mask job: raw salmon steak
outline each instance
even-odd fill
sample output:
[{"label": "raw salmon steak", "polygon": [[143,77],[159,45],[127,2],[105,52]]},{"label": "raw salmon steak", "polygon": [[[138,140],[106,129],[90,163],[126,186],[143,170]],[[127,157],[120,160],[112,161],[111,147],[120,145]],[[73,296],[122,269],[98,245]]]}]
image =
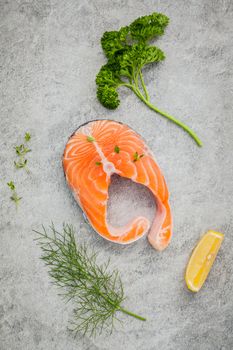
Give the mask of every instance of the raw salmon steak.
[{"label": "raw salmon steak", "polygon": [[[142,237],[149,229],[148,240],[155,249],[160,250],[165,249],[171,240],[172,232],[172,216],[168,200],[169,194],[165,180],[151,152],[140,135],[126,125],[121,123],[109,120],[99,120],[89,122],[84,125],[79,127],[75,133],[71,136],[66,145],[63,158],[63,166],[67,181],[76,199],[89,221],[95,231],[103,237],[111,241],[123,244],[127,244],[135,241]],[[117,174],[122,177],[130,179],[136,183],[144,185],[153,193],[156,203],[156,214],[151,226],[148,219],[142,216],[137,217],[124,226],[118,227],[113,227],[107,220],[107,212],[108,190],[111,180],[112,174]]]}]

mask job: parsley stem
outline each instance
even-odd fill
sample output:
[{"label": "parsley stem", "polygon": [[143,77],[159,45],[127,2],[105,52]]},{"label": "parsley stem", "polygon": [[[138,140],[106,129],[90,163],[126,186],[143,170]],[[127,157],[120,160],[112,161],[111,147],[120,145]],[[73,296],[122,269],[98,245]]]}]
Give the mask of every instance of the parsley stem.
[{"label": "parsley stem", "polygon": [[174,117],[170,115],[165,112],[162,111],[153,105],[148,101],[147,100],[143,100],[144,103],[150,108],[161,115],[172,121],[179,126],[189,134],[195,141],[200,148],[202,145],[202,141],[201,141],[193,130],[182,122],[177,119]]},{"label": "parsley stem", "polygon": [[136,89],[140,90],[139,89],[138,82],[138,73],[140,72],[136,71],[136,73],[134,68],[132,74],[134,83],[136,87]]},{"label": "parsley stem", "polygon": [[142,74],[141,70],[139,70],[139,74],[142,87],[144,91],[146,99],[147,100],[149,101],[150,99],[150,97],[147,90],[146,86],[144,82],[143,74]]},{"label": "parsley stem", "polygon": [[162,111],[155,106],[148,100],[143,96],[139,89],[138,90],[135,86],[131,85],[130,87],[133,92],[151,109],[166,118],[173,122],[187,132],[195,141],[200,148],[202,146],[202,142],[201,141],[193,130],[182,122],[174,117],[165,112]]}]

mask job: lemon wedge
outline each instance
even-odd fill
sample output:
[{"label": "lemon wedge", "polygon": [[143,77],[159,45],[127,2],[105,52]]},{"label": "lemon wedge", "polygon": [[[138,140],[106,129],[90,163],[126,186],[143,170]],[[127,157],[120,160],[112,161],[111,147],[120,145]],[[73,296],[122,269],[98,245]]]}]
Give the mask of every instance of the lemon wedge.
[{"label": "lemon wedge", "polygon": [[187,286],[190,290],[194,292],[198,292],[204,283],[207,277],[214,262],[222,242],[224,238],[224,234],[218,232],[212,231],[208,231],[201,239],[198,243],[193,252],[190,258],[189,262],[187,266],[185,275],[185,279]]}]

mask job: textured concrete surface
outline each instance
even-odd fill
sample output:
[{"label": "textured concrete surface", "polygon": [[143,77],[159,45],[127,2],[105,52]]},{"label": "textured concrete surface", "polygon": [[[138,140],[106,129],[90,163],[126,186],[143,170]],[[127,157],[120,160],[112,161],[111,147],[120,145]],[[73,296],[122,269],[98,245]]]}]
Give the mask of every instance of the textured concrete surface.
[{"label": "textured concrete surface", "polygon": [[[1,85],[0,114],[1,149],[0,186],[1,209],[0,216],[0,350],[88,350],[126,349],[131,350],[210,350],[231,350],[233,346],[233,270],[232,266],[233,252],[232,242],[233,236],[233,164],[232,160],[233,140],[232,106],[233,96],[232,46],[233,29],[232,25],[233,5],[232,0],[191,0],[161,1],[143,0],[99,1],[0,0],[0,81]],[[82,122],[97,118],[112,118],[126,123],[142,134],[152,149],[166,177],[169,186],[174,217],[174,237],[169,248],[161,254],[153,250],[145,238],[127,247],[116,246],[102,239],[89,228],[66,185],[61,166],[61,157],[67,138]],[[72,305],[65,305],[49,282],[46,270],[39,258],[40,252],[33,239],[32,229],[52,221],[59,227],[63,221],[71,223],[80,231],[76,238],[86,242],[100,252],[100,262],[111,257],[113,267],[119,267],[128,297],[124,305],[148,318],[146,324],[123,316],[124,326],[108,337],[104,335],[93,339],[79,337],[75,339],[67,330],[67,323],[71,313]],[[105,60],[99,43],[102,33],[127,24],[137,17],[155,11],[161,11],[172,19],[164,36],[157,43],[166,52],[167,58],[160,66],[145,70],[145,79],[153,100],[162,108],[186,121],[198,134],[204,142],[204,147],[199,149],[184,132],[146,108],[128,91],[122,93],[122,102],[118,110],[109,112],[96,101],[95,75]],[[187,291],[184,282],[184,270],[192,249],[201,235],[210,228],[225,232],[225,240],[207,282],[201,292],[194,295]],[[13,147],[21,142],[25,130],[32,133],[31,152],[28,157],[30,174],[14,170],[13,163],[15,157]],[[130,197],[138,211],[141,205],[150,214],[151,204],[148,194],[135,190]],[[11,179],[15,181],[19,194],[23,197],[18,213],[9,198],[10,192],[5,183]],[[116,198],[111,203],[111,220],[116,221],[123,209],[117,213]],[[114,183],[117,194],[121,196],[118,185]]]}]

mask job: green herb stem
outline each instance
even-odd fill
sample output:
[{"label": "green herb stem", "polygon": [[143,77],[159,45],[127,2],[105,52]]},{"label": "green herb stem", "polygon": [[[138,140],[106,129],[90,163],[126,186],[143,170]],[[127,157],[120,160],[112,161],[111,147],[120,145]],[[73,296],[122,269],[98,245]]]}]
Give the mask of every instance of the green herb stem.
[{"label": "green herb stem", "polygon": [[96,291],[102,298],[106,300],[106,302],[107,302],[113,306],[114,306],[116,311],[119,311],[128,315],[137,319],[144,321],[146,321],[146,318],[143,317],[128,310],[120,306],[116,306],[115,302],[114,302],[109,298],[104,295],[100,290],[101,289],[96,289]]},{"label": "green herb stem", "polygon": [[146,100],[150,101],[148,100],[150,100],[150,97],[147,90],[146,85],[145,85],[143,76],[141,70],[139,70],[139,74],[142,87],[144,91]]},{"label": "green herb stem", "polygon": [[182,122],[174,117],[163,111],[162,111],[155,106],[147,99],[143,96],[139,89],[138,89],[133,85],[131,85],[130,88],[149,108],[166,118],[173,122],[187,132],[195,141],[200,148],[202,146],[202,142],[197,135],[192,129]]},{"label": "green herb stem", "polygon": [[118,311],[120,311],[128,315],[143,321],[146,321],[146,318],[145,318],[130,311],[128,311],[128,310],[121,307],[118,307]]},{"label": "green herb stem", "polygon": [[197,135],[192,129],[182,122],[174,117],[163,111],[162,111],[148,101],[144,99],[141,100],[148,106],[148,107],[161,115],[165,117],[179,126],[184,130],[192,137],[199,147],[203,146],[202,145],[202,142]]}]

